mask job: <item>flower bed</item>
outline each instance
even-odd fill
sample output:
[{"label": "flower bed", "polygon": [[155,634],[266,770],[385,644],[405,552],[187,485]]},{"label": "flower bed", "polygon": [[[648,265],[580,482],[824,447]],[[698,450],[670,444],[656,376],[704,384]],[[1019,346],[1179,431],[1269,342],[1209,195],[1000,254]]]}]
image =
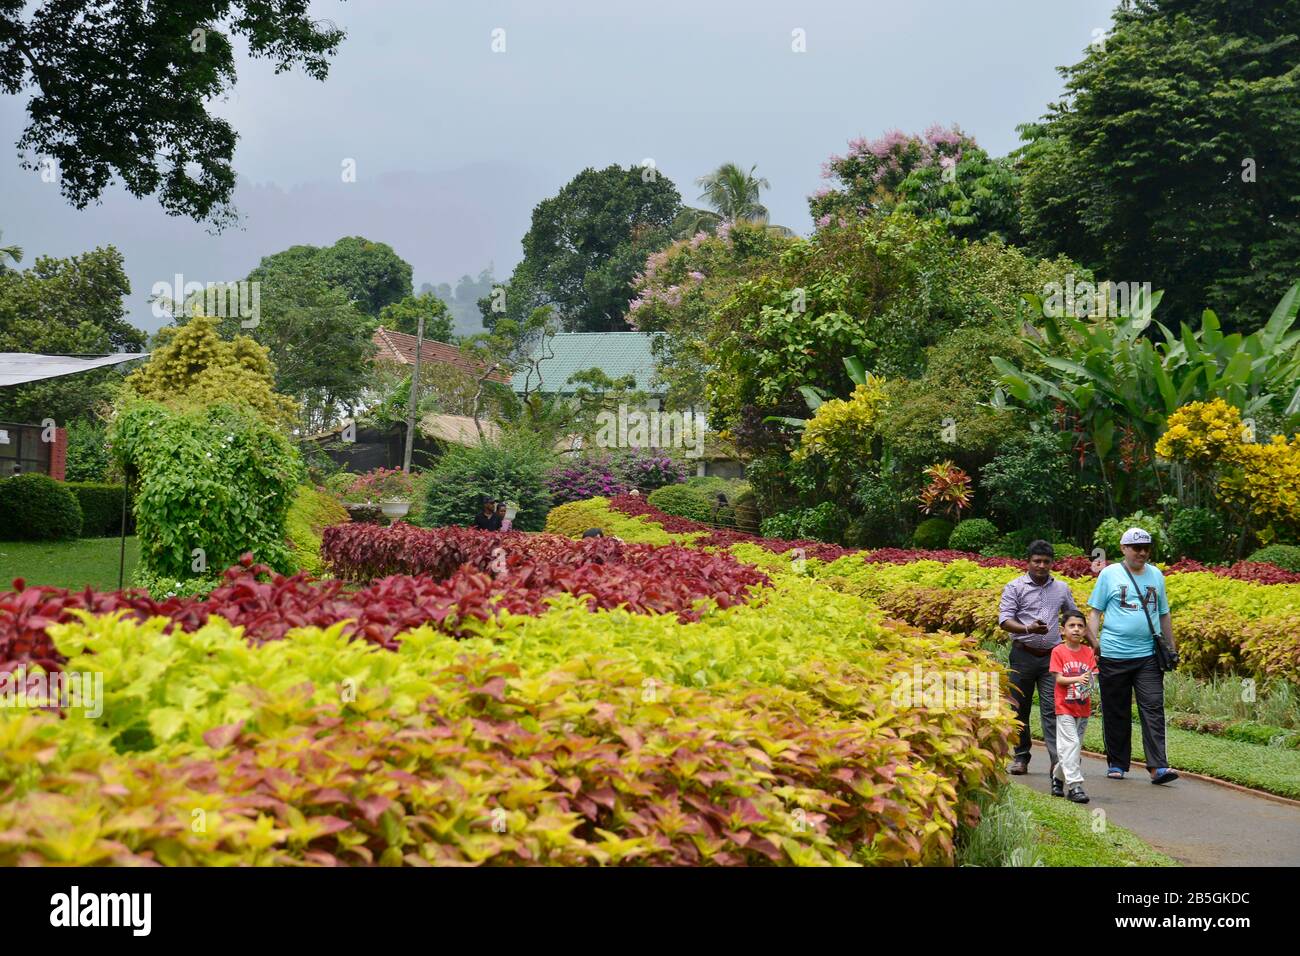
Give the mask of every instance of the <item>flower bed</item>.
[{"label": "flower bed", "polygon": [[[422,608],[383,598],[384,589],[435,589],[489,575],[461,562],[446,578],[389,576],[356,592],[337,581],[313,584],[302,577],[260,580],[244,567],[205,602],[27,589],[4,597],[11,632],[20,602],[28,634],[39,628],[69,671],[103,674],[103,716],[95,720],[31,712],[0,720],[0,780],[23,775],[23,787],[0,791],[0,863],[582,864],[952,864],[957,826],[977,814],[975,798],[998,783],[1013,722],[1005,709],[934,709],[897,703],[892,677],[916,668],[998,672],[992,659],[955,638],[932,638],[910,628],[881,625],[866,601],[785,569],[768,576],[728,555],[682,548],[516,536],[521,580],[541,552],[556,556],[558,570],[672,567],[670,562],[750,576],[762,586],[755,600],[680,614],[592,608],[590,595],[559,594],[547,602],[463,617],[458,632],[415,624]],[[94,836],[74,843],[60,838],[73,814]],[[349,627],[342,613],[368,615]],[[393,638],[374,641],[370,624]],[[198,620],[219,603],[224,614]],[[443,549],[470,546],[451,537]]]}]

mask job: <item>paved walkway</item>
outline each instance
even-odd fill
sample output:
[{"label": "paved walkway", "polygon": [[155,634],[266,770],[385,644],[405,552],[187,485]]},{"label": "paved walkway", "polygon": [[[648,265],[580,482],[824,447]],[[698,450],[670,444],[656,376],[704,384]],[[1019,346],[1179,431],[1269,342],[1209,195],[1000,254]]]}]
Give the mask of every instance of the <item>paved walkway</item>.
[{"label": "paved walkway", "polygon": [[[1108,821],[1131,830],[1150,845],[1188,866],[1300,866],[1300,808],[1187,777],[1162,786],[1151,785],[1146,769],[1136,764],[1123,781],[1107,780],[1105,760],[1086,756],[1082,758],[1085,789],[1091,799],[1088,810],[1100,807],[1106,811]],[[1050,791],[1047,754],[1041,743],[1035,742],[1029,774],[1009,779],[1045,793]]]}]

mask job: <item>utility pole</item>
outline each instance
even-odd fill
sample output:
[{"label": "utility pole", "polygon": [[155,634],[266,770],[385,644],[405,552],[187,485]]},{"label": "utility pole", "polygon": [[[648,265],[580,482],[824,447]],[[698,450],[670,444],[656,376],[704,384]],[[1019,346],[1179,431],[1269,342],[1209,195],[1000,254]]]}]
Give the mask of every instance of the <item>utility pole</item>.
[{"label": "utility pole", "polygon": [[409,475],[410,470],[418,403],[418,394],[420,381],[421,359],[424,324],[424,316],[420,314],[418,321],[414,368],[410,389],[408,417],[404,457],[403,471]]}]

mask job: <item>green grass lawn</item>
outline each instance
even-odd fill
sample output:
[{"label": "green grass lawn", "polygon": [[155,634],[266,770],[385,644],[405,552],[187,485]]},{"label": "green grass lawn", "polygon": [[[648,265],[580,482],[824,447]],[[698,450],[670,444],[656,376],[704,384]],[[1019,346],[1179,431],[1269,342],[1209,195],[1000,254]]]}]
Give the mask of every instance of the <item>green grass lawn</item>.
[{"label": "green grass lawn", "polygon": [[[1166,731],[1166,747],[1171,766],[1284,796],[1300,799],[1300,751],[1248,743],[1180,729],[1169,726]],[[1095,715],[1085,731],[1084,748],[1096,752],[1103,752],[1101,715]],[[1133,760],[1144,760],[1139,724],[1134,724],[1132,734]],[[1038,709],[1035,704],[1031,716],[1031,733],[1037,740],[1042,738]]]},{"label": "green grass lawn", "polygon": [[1036,828],[1036,845],[1046,866],[1061,867],[1114,867],[1127,866],[1160,867],[1179,866],[1176,861],[1152,848],[1130,831],[1109,822],[1101,833],[1093,831],[1093,817],[1085,807],[1040,793],[1025,785],[1013,783],[1009,791],[1012,804],[1028,814]]},{"label": "green grass lawn", "polygon": [[[12,580],[21,576],[29,585],[45,585],[77,589],[89,586],[99,590],[113,590],[117,589],[120,542],[118,538],[97,538],[72,541],[31,542],[0,542],[0,588],[8,589]],[[125,579],[128,584],[139,553],[137,539],[132,535],[126,539]]]}]

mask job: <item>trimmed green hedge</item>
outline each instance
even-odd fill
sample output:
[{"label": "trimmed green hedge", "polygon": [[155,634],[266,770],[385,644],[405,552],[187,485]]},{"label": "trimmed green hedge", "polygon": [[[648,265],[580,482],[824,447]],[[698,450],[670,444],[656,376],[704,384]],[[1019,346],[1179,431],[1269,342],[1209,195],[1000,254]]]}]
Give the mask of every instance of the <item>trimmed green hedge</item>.
[{"label": "trimmed green hedge", "polygon": [[[83,515],[82,537],[90,538],[101,537],[117,537],[121,532],[124,486],[99,482],[69,482],[64,485],[76,496]],[[127,514],[127,534],[134,534],[134,516],[128,503]]]},{"label": "trimmed green hedge", "polygon": [[81,534],[83,521],[82,511],[76,496],[62,483],[40,473],[27,473],[0,480],[0,540],[48,540],[75,539]]},{"label": "trimmed green hedge", "polygon": [[646,499],[649,504],[668,514],[694,520],[706,522],[710,520],[711,512],[710,502],[702,491],[684,484],[674,484],[661,487],[650,493]]}]

